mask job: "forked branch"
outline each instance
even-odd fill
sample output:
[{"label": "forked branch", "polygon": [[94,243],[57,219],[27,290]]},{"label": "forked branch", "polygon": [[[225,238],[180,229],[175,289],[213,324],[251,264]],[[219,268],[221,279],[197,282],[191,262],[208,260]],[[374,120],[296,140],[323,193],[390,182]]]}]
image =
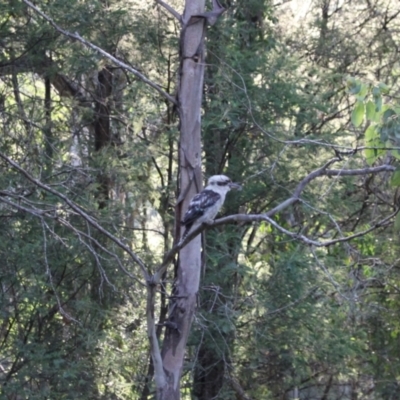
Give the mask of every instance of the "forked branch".
[{"label": "forked branch", "polygon": [[72,210],[79,215],[89,224],[113,242],[120,248],[125,251],[140,268],[144,278],[147,282],[150,279],[145,265],[143,262],[128,246],[97,222],[95,218],[91,216],[80,206],[70,199],[70,198],[35,178],[27,171],[16,162],[4,154],[0,152],[0,158],[5,161],[28,180],[36,186],[57,197]]},{"label": "forked branch", "polygon": [[340,159],[334,158],[326,163],[325,165],[309,174],[298,184],[291,197],[281,203],[266,213],[262,214],[237,214],[218,219],[211,224],[203,224],[194,229],[180,242],[169,251],[165,256],[163,262],[150,280],[154,283],[159,283],[162,275],[180,250],[195,237],[210,226],[218,226],[233,223],[238,223],[249,224],[255,222],[267,222],[281,232],[295,240],[299,240],[308,245],[319,247],[328,247],[338,243],[347,242],[355,238],[363,236],[378,228],[389,225],[392,219],[398,214],[399,208],[388,216],[377,222],[369,228],[351,235],[332,240],[320,241],[314,240],[304,235],[290,231],[278,224],[272,217],[292,205],[301,200],[300,197],[303,191],[311,181],[319,177],[326,176],[330,177],[351,176],[359,176],[382,173],[383,172],[395,172],[395,166],[386,164],[376,167],[370,167],[359,169],[337,170],[327,168]]}]

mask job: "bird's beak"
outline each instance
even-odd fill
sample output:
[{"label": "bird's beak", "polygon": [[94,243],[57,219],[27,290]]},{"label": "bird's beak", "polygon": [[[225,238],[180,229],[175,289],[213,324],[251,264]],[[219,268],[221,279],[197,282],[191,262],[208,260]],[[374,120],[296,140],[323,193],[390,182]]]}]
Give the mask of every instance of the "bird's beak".
[{"label": "bird's beak", "polygon": [[242,188],[242,186],[238,183],[231,182],[230,184],[229,182],[229,185],[230,189],[234,189],[241,190]]}]

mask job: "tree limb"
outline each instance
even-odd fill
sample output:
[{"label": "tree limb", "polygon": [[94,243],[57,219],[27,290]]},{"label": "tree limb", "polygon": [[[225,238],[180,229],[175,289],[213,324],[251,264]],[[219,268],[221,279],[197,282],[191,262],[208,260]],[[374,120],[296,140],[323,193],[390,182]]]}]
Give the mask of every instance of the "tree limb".
[{"label": "tree limb", "polygon": [[236,398],[239,400],[252,400],[252,398],[248,396],[243,388],[239,382],[231,373],[227,373],[226,375],[225,373],[225,378],[230,384],[236,394]]},{"label": "tree limb", "polygon": [[182,16],[174,9],[169,5],[163,1],[161,0],[155,0],[157,4],[161,5],[163,7],[172,15],[182,24]]},{"label": "tree limb", "polygon": [[37,186],[59,198],[88,223],[126,252],[127,252],[134,262],[139,265],[145,280],[148,281],[149,277],[146,267],[142,260],[126,245],[118,238],[103,227],[92,217],[84,211],[81,207],[66,196],[35,178],[17,163],[4,154],[0,152],[0,157],[24,176],[28,180]]},{"label": "tree limb", "polygon": [[154,378],[156,382],[156,389],[164,388],[166,384],[166,378],[163,367],[163,363],[161,355],[160,347],[158,341],[156,330],[154,313],[155,301],[156,285],[148,284],[147,287],[147,298],[146,307],[147,327],[148,337],[150,344],[150,353],[153,361],[154,371]]},{"label": "tree limb", "polygon": [[387,217],[365,230],[352,235],[332,240],[322,241],[317,241],[295,232],[291,232],[274,221],[272,217],[300,200],[300,196],[303,191],[310,182],[315,179],[322,176],[354,176],[374,174],[385,172],[394,172],[397,167],[386,164],[376,167],[368,167],[361,169],[348,170],[342,169],[343,170],[326,169],[331,165],[339,160],[339,158],[335,158],[328,161],[325,165],[309,174],[299,183],[294,191],[292,196],[264,214],[237,214],[218,219],[210,224],[202,224],[194,229],[181,241],[166,254],[162,263],[155,273],[151,278],[152,283],[159,283],[162,275],[165,270],[175,257],[178,252],[182,248],[195,237],[210,226],[217,226],[239,222],[247,224],[254,222],[267,222],[283,233],[294,239],[316,247],[327,247],[339,243],[346,242],[358,237],[365,235],[378,228],[387,225],[390,221],[399,211],[398,209]]},{"label": "tree limb", "polygon": [[140,72],[113,56],[99,47],[90,42],[83,38],[77,33],[72,33],[59,27],[51,18],[44,13],[37,7],[28,0],[23,0],[24,3],[31,8],[55,28],[59,32],[67,37],[78,41],[85,46],[101,54],[107,58],[120,67],[130,72],[137,77],[142,81],[154,89],[165,98],[169,101],[176,105],[177,105],[176,99],[163,90],[161,87],[149,79]]},{"label": "tree limb", "polygon": [[[363,236],[376,229],[380,227],[388,225],[388,224],[393,217],[396,216],[399,210],[397,210],[382,220],[378,222],[370,228],[352,235],[344,237],[337,239],[324,241],[322,242],[313,240],[301,234],[289,231],[264,214],[265,215],[237,215],[231,217],[237,217],[236,220],[241,220],[242,222],[265,221],[269,223],[277,229],[283,233],[296,240],[299,240],[305,243],[305,244],[317,247],[328,247],[335,244],[349,241],[353,239],[358,237]],[[216,221],[216,225],[231,222],[229,221],[225,221],[226,218]],[[241,217],[249,217],[249,219]],[[261,217],[259,218],[253,218],[255,217]]]},{"label": "tree limb", "polygon": [[303,179],[297,186],[292,196],[271,210],[266,213],[267,216],[271,217],[296,202],[300,200],[300,195],[307,185],[313,180],[319,177],[324,176],[352,176],[374,174],[382,172],[393,172],[397,169],[394,166],[386,164],[376,167],[369,167],[361,169],[347,170],[332,170],[326,169],[335,162],[340,161],[339,158],[334,158],[326,163],[324,166],[312,172]]}]

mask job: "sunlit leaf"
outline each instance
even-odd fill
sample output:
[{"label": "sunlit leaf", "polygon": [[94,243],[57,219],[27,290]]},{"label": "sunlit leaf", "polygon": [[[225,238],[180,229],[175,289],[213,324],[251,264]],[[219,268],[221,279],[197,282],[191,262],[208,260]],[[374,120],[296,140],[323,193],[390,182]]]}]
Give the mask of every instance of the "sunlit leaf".
[{"label": "sunlit leaf", "polygon": [[351,116],[351,120],[353,124],[355,127],[359,127],[363,121],[364,118],[365,106],[363,102],[357,102],[355,107],[353,111]]},{"label": "sunlit leaf", "polygon": [[357,94],[357,100],[362,101],[364,100],[366,95],[368,92],[369,85],[362,84],[361,83],[360,88]]},{"label": "sunlit leaf", "polygon": [[371,267],[367,265],[363,265],[362,267],[364,276],[368,278],[369,277],[372,275]]},{"label": "sunlit leaf", "polygon": [[384,151],[378,147],[383,147],[383,143],[380,141],[379,134],[377,130],[376,125],[370,125],[365,132],[365,143],[367,147],[364,152],[366,160],[369,165],[372,165],[376,160]]},{"label": "sunlit leaf", "polygon": [[399,187],[400,185],[400,170],[397,170],[392,174],[390,182],[390,186],[395,187]]},{"label": "sunlit leaf", "polygon": [[376,109],[375,105],[372,101],[368,101],[366,105],[366,118],[371,121],[375,121],[376,113]]},{"label": "sunlit leaf", "polygon": [[370,142],[374,140],[379,136],[375,125],[371,125],[366,129],[365,134],[365,138],[367,145],[369,145],[368,142]]},{"label": "sunlit leaf", "polygon": [[367,148],[364,152],[366,160],[369,165],[371,165],[375,162],[378,157],[377,153],[375,149]]},{"label": "sunlit leaf", "polygon": [[383,101],[381,96],[378,96],[374,98],[375,102],[375,108],[376,106],[375,110],[376,112],[380,112],[382,108]]}]

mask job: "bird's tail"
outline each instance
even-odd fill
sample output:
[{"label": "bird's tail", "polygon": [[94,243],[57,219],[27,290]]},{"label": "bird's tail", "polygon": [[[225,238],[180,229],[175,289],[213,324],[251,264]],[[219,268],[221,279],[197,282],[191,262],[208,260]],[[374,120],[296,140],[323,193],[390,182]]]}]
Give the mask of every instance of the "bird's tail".
[{"label": "bird's tail", "polygon": [[185,225],[185,230],[182,236],[181,241],[185,240],[185,239],[189,233],[191,229],[193,224],[187,224],[189,225]]}]

